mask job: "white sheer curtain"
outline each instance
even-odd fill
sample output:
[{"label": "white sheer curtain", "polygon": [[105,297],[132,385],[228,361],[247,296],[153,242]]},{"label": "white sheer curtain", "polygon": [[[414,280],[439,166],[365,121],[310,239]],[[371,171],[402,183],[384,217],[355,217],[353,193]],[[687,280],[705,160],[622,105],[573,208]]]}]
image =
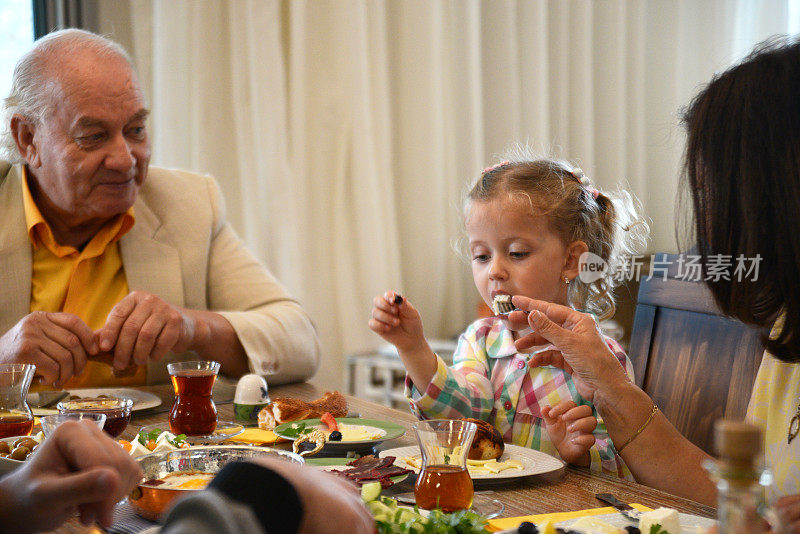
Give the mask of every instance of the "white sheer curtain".
[{"label": "white sheer curtain", "polygon": [[[714,72],[722,69],[770,34],[800,31],[798,2],[722,0],[660,2],[622,1],[410,1],[130,0],[132,51],[151,96],[154,163],[215,174],[226,193],[229,217],[249,245],[304,304],[317,323],[324,346],[324,362],[315,382],[332,387],[342,387],[345,355],[380,343],[366,326],[373,296],[391,288],[401,290],[421,311],[429,337],[452,337],[474,317],[477,298],[467,264],[457,258],[450,244],[460,235],[459,204],[464,187],[508,144],[519,141],[552,150],[579,163],[600,188],[628,187],[640,197],[653,224],[651,250],[675,250],[674,208],[682,143],[678,111]],[[123,28],[125,21],[104,21],[107,26]]]}]

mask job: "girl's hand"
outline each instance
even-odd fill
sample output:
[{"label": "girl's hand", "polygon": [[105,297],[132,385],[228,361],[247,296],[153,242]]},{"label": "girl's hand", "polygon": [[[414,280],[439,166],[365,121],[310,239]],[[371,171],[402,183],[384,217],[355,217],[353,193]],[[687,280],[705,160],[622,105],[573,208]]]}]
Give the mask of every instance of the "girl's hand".
[{"label": "girl's hand", "polygon": [[508,320],[518,322],[526,319],[534,332],[517,340],[514,344],[519,351],[529,347],[550,343],[558,349],[534,354],[528,362],[531,367],[550,365],[560,368],[571,374],[577,390],[582,397],[597,405],[599,400],[594,398],[597,394],[604,400],[613,400],[615,387],[629,383],[627,375],[617,359],[603,339],[593,317],[564,306],[514,295],[513,302],[518,309],[530,311],[527,315],[521,311],[512,312]]},{"label": "girl's hand", "polygon": [[591,407],[587,405],[578,406],[571,400],[561,402],[552,407],[546,405],[542,410],[546,430],[557,449],[562,459],[569,464],[586,467],[590,465],[590,457],[589,450],[595,442],[593,432],[597,425],[597,419],[593,416]]},{"label": "girl's hand", "polygon": [[376,296],[373,301],[372,317],[368,323],[370,328],[388,342],[394,345],[402,352],[412,352],[418,350],[427,345],[424,335],[421,317],[417,310],[413,307],[409,301],[393,291],[388,291],[382,296]]}]

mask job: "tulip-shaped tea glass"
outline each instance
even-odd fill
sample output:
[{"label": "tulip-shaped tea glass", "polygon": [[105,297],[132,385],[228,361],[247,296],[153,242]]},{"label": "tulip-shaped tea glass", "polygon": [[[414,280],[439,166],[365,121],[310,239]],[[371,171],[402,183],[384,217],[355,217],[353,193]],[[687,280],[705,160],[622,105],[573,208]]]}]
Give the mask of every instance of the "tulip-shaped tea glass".
[{"label": "tulip-shaped tea glass", "polygon": [[185,434],[189,436],[205,436],[213,433],[217,425],[217,411],[211,396],[214,383],[219,370],[220,363],[212,361],[190,361],[188,362],[171,363],[167,365],[176,396],[169,415],[169,423],[171,432],[175,434]]},{"label": "tulip-shaped tea glass", "polygon": [[477,428],[474,423],[461,420],[425,420],[413,425],[422,455],[422,468],[417,478],[415,489],[416,504],[421,508],[430,510],[438,508],[446,512],[451,512],[470,508],[473,500],[473,485],[466,464],[467,456]]},{"label": "tulip-shaped tea glass", "polygon": [[0,364],[0,438],[23,435],[29,435],[33,426],[33,415],[26,401],[27,394],[35,371],[35,365],[27,364]]}]

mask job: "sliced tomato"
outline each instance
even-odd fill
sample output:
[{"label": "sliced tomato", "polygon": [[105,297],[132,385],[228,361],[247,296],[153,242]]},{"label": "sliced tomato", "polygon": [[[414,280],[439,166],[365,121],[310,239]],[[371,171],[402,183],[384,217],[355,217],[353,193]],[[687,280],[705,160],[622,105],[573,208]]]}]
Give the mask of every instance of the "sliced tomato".
[{"label": "sliced tomato", "polygon": [[329,412],[325,412],[320,418],[321,421],[327,425],[329,432],[338,431],[338,425],[333,415]]}]

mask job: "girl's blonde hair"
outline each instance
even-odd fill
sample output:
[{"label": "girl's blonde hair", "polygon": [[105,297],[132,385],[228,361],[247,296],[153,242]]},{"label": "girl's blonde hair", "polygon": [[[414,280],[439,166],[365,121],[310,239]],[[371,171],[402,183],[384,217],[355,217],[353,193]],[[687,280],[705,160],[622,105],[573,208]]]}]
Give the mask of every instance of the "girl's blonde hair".
[{"label": "girl's blonde hair", "polygon": [[464,208],[465,217],[472,203],[493,200],[504,194],[520,201],[534,213],[546,216],[551,230],[567,245],[576,241],[586,242],[589,252],[603,259],[609,265],[602,277],[590,283],[584,282],[579,275],[568,285],[568,302],[573,307],[593,313],[601,320],[613,316],[616,309],[612,290],[618,281],[615,276],[624,265],[625,258],[644,249],[649,232],[649,226],[639,215],[640,205],[633,195],[621,189],[614,193],[600,192],[591,187],[581,170],[567,161],[534,155],[526,147],[516,147],[504,154],[502,163],[486,169],[468,193]]}]

